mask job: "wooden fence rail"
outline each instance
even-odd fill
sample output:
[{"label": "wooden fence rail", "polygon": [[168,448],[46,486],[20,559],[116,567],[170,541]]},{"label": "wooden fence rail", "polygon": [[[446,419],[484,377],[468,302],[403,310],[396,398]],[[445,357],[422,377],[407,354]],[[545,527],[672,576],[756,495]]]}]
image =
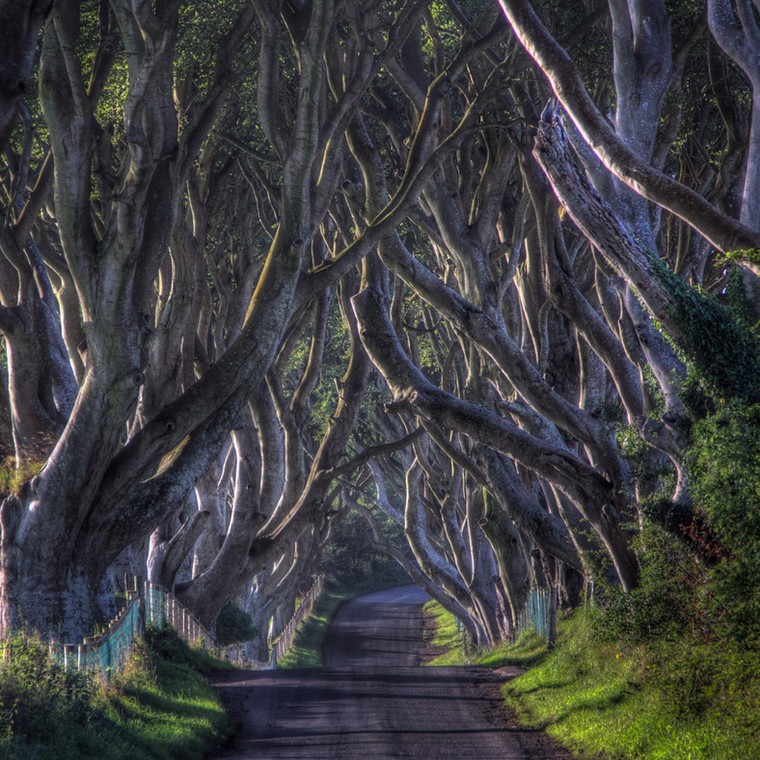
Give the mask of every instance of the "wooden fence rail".
[{"label": "wooden fence rail", "polygon": [[273,667],[279,662],[291,646],[293,639],[298,628],[303,621],[311,612],[315,604],[323,589],[323,576],[318,576],[315,580],[312,586],[303,598],[300,604],[276,641],[273,643],[270,662],[270,666]]}]

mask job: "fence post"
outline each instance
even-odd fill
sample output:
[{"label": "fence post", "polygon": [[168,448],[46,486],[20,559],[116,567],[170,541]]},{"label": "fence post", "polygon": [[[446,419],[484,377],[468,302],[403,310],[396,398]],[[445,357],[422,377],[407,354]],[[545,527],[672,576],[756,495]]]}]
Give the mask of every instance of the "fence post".
[{"label": "fence post", "polygon": [[548,634],[547,638],[549,648],[552,649],[556,643],[557,631],[558,588],[555,583],[550,587],[549,608],[549,617]]}]

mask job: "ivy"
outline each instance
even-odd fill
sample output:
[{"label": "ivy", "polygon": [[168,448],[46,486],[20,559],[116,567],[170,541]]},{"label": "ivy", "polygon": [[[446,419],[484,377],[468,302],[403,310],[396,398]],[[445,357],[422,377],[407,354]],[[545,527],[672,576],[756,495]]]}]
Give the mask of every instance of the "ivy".
[{"label": "ivy", "polygon": [[726,272],[727,282],[724,292],[729,306],[733,309],[741,323],[754,334],[757,335],[760,328],[755,311],[748,300],[745,292],[743,270],[733,262],[729,262]]},{"label": "ivy", "polygon": [[712,295],[689,285],[677,275],[657,256],[651,254],[650,259],[653,274],[667,289],[672,297],[668,310],[669,315],[678,325],[682,333],[681,348],[707,387],[720,397],[739,399],[748,402],[760,401],[760,345],[755,335],[745,327],[736,311],[723,305]]}]

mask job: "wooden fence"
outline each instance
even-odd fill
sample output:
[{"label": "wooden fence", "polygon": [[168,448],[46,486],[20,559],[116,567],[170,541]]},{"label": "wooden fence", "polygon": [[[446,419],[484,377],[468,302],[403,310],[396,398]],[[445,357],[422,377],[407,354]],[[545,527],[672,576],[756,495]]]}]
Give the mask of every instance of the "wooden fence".
[{"label": "wooden fence", "polygon": [[291,646],[293,639],[298,628],[303,621],[311,612],[316,601],[322,592],[323,588],[323,576],[318,576],[315,580],[312,586],[301,601],[294,614],[272,646],[270,664],[273,668],[279,662]]}]

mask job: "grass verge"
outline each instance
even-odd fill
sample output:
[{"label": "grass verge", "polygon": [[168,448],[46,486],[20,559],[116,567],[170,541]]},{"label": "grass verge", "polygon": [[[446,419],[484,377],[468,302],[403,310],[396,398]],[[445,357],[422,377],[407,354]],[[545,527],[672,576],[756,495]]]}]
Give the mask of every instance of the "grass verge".
[{"label": "grass verge", "polygon": [[462,644],[462,637],[455,617],[435,601],[429,601],[422,610],[431,624],[425,628],[433,631],[433,635],[428,639],[428,643],[442,650],[441,654],[426,664],[433,666],[468,665],[478,665],[495,668],[510,665],[514,665],[526,667],[538,661],[547,651],[546,640],[534,631],[528,631],[519,637],[514,644],[502,643],[492,649],[477,649],[465,653]]},{"label": "grass verge", "polygon": [[510,664],[530,667],[524,674],[508,682],[503,689],[506,701],[525,725],[544,729],[581,758],[616,760],[744,760],[760,757],[760,732],[756,731],[760,714],[760,654],[724,640],[705,641],[686,636],[676,639],[662,639],[632,647],[605,640],[598,634],[598,612],[580,610],[559,625],[557,646],[549,653],[543,638],[534,632],[524,633],[514,645],[501,645],[490,652],[478,651],[463,656],[459,642],[452,637],[452,617],[431,603],[425,610],[442,624],[431,644],[456,648],[429,664],[479,664],[494,667]]},{"label": "grass verge", "polygon": [[542,727],[581,757],[624,758],[647,758],[653,760],[743,760],[760,757],[760,735],[757,730],[760,709],[760,656],[725,641],[699,642],[685,637],[625,648],[618,643],[600,641],[594,629],[594,614],[581,611],[560,626],[558,646],[534,668],[505,686],[507,702],[527,724]]},{"label": "grass verge", "polygon": [[76,673],[64,671],[48,659],[45,646],[35,640],[26,640],[21,654],[14,654],[13,660],[0,666],[0,760],[200,760],[208,750],[220,744],[231,730],[230,722],[215,693],[199,673],[202,669],[225,666],[203,652],[187,647],[172,631],[149,631],[144,641],[137,643],[126,669],[106,686]]}]

